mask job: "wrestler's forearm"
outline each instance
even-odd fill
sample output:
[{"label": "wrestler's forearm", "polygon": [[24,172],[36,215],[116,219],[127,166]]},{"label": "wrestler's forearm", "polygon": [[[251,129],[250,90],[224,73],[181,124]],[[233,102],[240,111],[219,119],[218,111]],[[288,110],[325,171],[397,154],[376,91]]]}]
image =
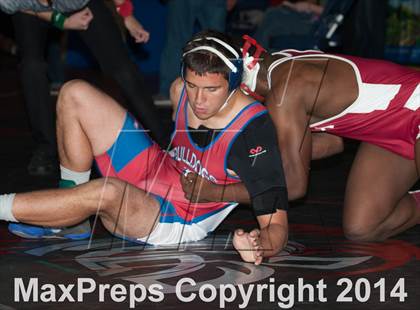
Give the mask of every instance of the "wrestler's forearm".
[{"label": "wrestler's forearm", "polygon": [[291,164],[287,163],[283,160],[288,194],[288,200],[295,200],[301,198],[306,194],[308,182],[309,172],[309,168],[307,168],[302,164],[297,163]]},{"label": "wrestler's forearm", "polygon": [[288,238],[288,229],[286,226],[278,224],[271,224],[260,230],[260,238],[261,246],[263,250],[263,257],[270,257],[278,253],[286,246]]},{"label": "wrestler's forearm", "polygon": [[279,143],[286,182],[289,200],[295,200],[301,198],[306,195],[309,178],[311,155],[311,135],[309,131],[305,132],[295,130],[291,132],[289,129],[290,137],[281,137]]},{"label": "wrestler's forearm", "polygon": [[225,185],[220,187],[219,192],[216,198],[217,199],[218,197],[219,201],[222,201],[227,202],[234,201],[240,203],[246,204],[250,204],[251,203],[251,199],[247,190],[244,184],[242,183],[235,183],[237,184],[233,184]]}]

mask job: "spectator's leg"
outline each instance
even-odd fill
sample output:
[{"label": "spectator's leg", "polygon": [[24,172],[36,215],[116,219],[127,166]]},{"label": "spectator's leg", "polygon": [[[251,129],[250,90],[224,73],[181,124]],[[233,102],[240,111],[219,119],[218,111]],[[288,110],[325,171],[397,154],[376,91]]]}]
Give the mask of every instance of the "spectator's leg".
[{"label": "spectator's leg", "polygon": [[56,152],[55,122],[54,111],[49,93],[49,84],[47,76],[47,65],[44,56],[47,31],[49,26],[47,23],[34,16],[22,13],[18,13],[13,16],[13,22],[15,29],[16,39],[21,55],[21,76],[23,92],[27,111],[34,139],[38,148],[35,152],[28,169],[31,174],[46,174],[51,173],[54,168],[54,159]]},{"label": "spectator's leg", "polygon": [[152,136],[158,143],[162,145],[166,144],[169,139],[169,133],[163,130],[157,108],[154,106],[152,98],[144,79],[135,63],[130,58],[127,49],[122,40],[121,35],[111,12],[105,5],[103,0],[91,0],[88,5],[92,12],[94,17],[87,30],[79,32],[82,38],[98,61],[104,73],[114,78],[118,83],[129,102],[129,109],[133,111],[136,116],[146,128],[150,130]]},{"label": "spectator's leg", "polygon": [[194,2],[194,11],[195,11],[202,30],[208,29],[217,30],[215,31],[225,32],[227,13],[226,0],[215,0],[211,1],[202,0]]},{"label": "spectator's leg", "polygon": [[284,7],[275,7],[267,10],[261,23],[258,27],[254,35],[255,39],[263,46],[266,48],[270,48],[270,39],[276,37],[276,41],[281,41],[281,49],[286,48],[291,48],[294,46],[289,46],[288,39],[290,42],[290,36],[296,37],[309,35],[313,28],[313,22],[312,15],[296,12]]},{"label": "spectator's leg", "polygon": [[193,4],[195,0],[171,0],[167,5],[166,35],[165,44],[161,57],[160,68],[160,92],[161,94],[169,97],[169,88],[171,84],[180,74],[180,65],[182,53],[182,49],[186,42],[193,36],[194,24],[196,17],[193,10]]}]

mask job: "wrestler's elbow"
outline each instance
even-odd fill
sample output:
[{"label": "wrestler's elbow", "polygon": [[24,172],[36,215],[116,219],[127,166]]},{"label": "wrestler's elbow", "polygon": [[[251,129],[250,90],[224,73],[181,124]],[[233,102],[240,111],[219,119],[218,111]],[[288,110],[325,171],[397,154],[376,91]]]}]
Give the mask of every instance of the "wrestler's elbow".
[{"label": "wrestler's elbow", "polygon": [[288,196],[289,200],[296,200],[302,198],[306,195],[307,189],[307,182],[299,182],[299,183],[289,186],[288,187]]},{"label": "wrestler's elbow", "polygon": [[293,156],[290,156],[291,160],[284,160],[283,163],[288,194],[288,200],[295,200],[301,198],[306,195],[308,185],[309,175],[309,161],[306,165],[302,163],[302,160],[297,155]]}]

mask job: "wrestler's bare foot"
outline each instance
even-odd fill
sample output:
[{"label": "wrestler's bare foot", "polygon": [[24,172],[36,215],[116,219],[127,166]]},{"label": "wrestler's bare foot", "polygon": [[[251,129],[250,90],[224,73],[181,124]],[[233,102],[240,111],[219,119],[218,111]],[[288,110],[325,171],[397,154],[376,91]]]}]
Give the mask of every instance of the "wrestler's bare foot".
[{"label": "wrestler's bare foot", "polygon": [[234,234],[233,243],[234,248],[237,250],[241,257],[245,262],[252,262],[256,265],[262,264],[263,256],[263,250],[261,247],[260,240],[259,236],[260,232],[257,228],[248,233],[243,231],[242,229],[237,229]]}]

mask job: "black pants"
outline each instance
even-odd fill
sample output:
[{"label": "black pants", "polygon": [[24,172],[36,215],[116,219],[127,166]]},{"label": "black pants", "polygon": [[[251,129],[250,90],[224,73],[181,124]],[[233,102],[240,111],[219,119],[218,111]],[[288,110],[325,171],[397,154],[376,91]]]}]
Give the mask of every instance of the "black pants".
[{"label": "black pants", "polygon": [[342,53],[369,58],[383,59],[385,46],[386,24],[387,10],[388,2],[381,0],[356,0],[344,22],[342,32],[343,36]]},{"label": "black pants", "polygon": [[[153,137],[158,143],[162,144],[166,143],[167,135],[162,128],[157,110],[153,103],[151,95],[138,68],[129,58],[128,52],[122,40],[121,35],[110,11],[105,5],[103,0],[91,0],[88,5],[94,16],[87,31],[78,31],[82,39],[97,60],[103,72],[116,80],[129,102],[129,107],[146,129],[150,129]],[[13,16],[16,40],[21,54],[21,78],[26,107],[35,142],[54,153],[56,148],[54,108],[49,95],[49,84],[47,76],[47,66],[45,56],[45,48],[48,30],[50,24],[36,17],[22,13],[18,13]]]}]

